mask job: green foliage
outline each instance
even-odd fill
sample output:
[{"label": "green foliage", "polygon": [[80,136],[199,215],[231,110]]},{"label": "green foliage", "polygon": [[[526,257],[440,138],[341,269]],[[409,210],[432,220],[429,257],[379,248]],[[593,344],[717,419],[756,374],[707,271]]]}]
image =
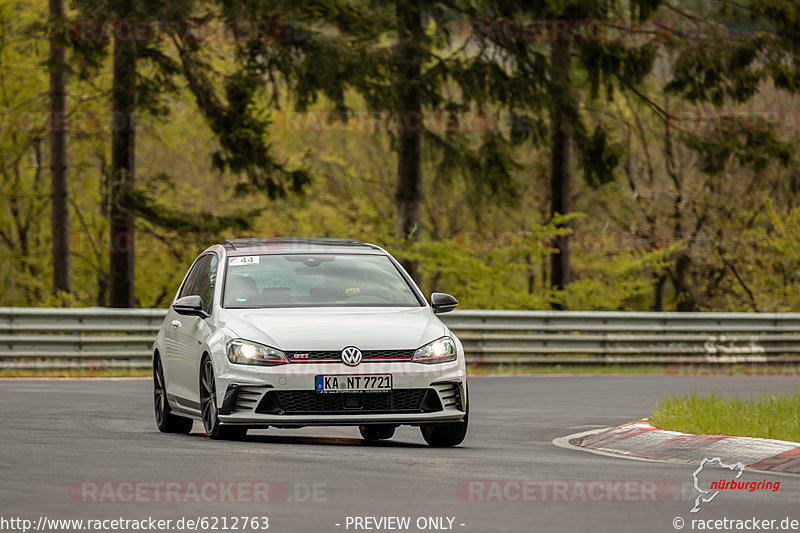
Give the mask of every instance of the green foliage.
[{"label": "green foliage", "polygon": [[[747,251],[750,265],[746,275],[752,294],[757,295],[758,308],[768,312],[795,311],[800,303],[800,216],[800,207],[795,207],[783,215],[778,214],[773,201],[768,201],[764,212],[757,216],[754,227],[744,232],[741,239],[748,244]],[[740,299],[747,296],[738,291]]]},{"label": "green foliage", "polygon": [[581,138],[581,157],[584,170],[584,180],[593,187],[614,181],[616,174],[616,170],[620,163],[623,151],[623,147],[618,143],[610,142],[604,127],[598,125],[592,135]]},{"label": "green foliage", "polygon": [[698,152],[703,157],[700,169],[709,174],[721,174],[733,158],[741,166],[750,168],[759,172],[764,171],[770,164],[775,163],[786,166],[794,160],[795,154],[791,144],[780,140],[773,132],[765,131],[749,131],[738,133],[722,131],[717,134],[703,137],[697,136],[689,136],[685,139],[686,145]]},{"label": "green foliage", "polygon": [[667,264],[669,257],[676,249],[676,244],[659,249],[637,251],[629,250],[612,251],[615,244],[601,243],[597,251],[580,254],[575,258],[575,269],[578,275],[577,280],[565,288],[563,302],[568,309],[597,310],[626,310],[633,309],[642,310],[650,308],[652,297],[652,280],[645,274],[663,269]]},{"label": "green foliage", "polygon": [[[131,4],[143,18],[156,13],[168,20],[195,17],[280,21],[285,39],[198,43],[171,40],[143,45],[139,51],[142,114],[137,122],[136,302],[143,307],[166,306],[190,263],[205,246],[235,236],[313,236],[352,237],[384,246],[400,258],[418,264],[423,290],[453,293],[464,308],[545,309],[555,304],[572,309],[672,310],[690,299],[696,309],[728,311],[800,311],[800,177],[796,131],[674,131],[664,119],[668,111],[745,103],[755,109],[796,109],[797,63],[796,13],[786,1],[749,2],[735,14],[732,3],[697,28],[658,2],[492,2],[480,6],[454,0],[428,3],[420,44],[423,69],[418,81],[424,110],[473,114],[476,131],[427,131],[423,133],[421,222],[416,241],[402,247],[395,238],[397,131],[347,131],[344,119],[329,130],[312,127],[295,131],[281,123],[286,113],[394,109],[398,73],[406,63],[397,48],[397,2],[311,1],[250,2]],[[4,290],[0,305],[102,306],[108,299],[108,215],[110,48],[107,43],[85,43],[72,34],[67,102],[71,110],[91,113],[97,126],[69,134],[75,292],[50,296],[49,207],[47,131],[40,129],[0,128],[0,259],[9,267],[0,272]],[[550,114],[552,95],[549,42],[493,41],[462,31],[473,20],[629,17],[671,18],[677,30],[668,43],[586,42],[572,45],[571,102],[563,111],[572,122],[573,164],[585,177],[574,185],[574,212],[550,219],[548,204]],[[0,1],[0,101],[6,125],[15,112],[47,109],[46,4]],[[573,282],[560,292],[549,287],[550,238],[571,237]],[[118,17],[117,4],[80,0],[68,19]],[[642,246],[630,240],[640,234],[649,235]],[[656,56],[664,63],[651,73]]]},{"label": "green foliage", "polygon": [[[552,120],[556,109],[567,118],[586,182],[595,186],[613,181],[624,151],[621,144],[613,140],[604,123],[591,125],[591,116],[581,109],[579,102],[595,100],[603,93],[608,100],[612,99],[616,91],[625,91],[641,83],[652,70],[659,48],[657,41],[627,43],[623,40],[586,38],[564,43],[575,51],[570,67],[571,75],[585,76],[585,82],[564,85],[559,79],[560,66],[551,64],[545,47],[555,45],[535,39],[507,39],[483,45],[489,50],[500,48],[513,60],[514,70],[508,74],[494,76],[493,81],[501,90],[495,89],[494,95],[499,105],[511,105],[535,111],[547,110]],[[606,20],[610,29],[625,16],[639,23],[646,21],[663,2],[659,0],[648,0],[630,3],[627,10],[616,1],[567,0],[541,4],[499,1],[491,3],[490,11],[501,19],[524,21],[590,20],[596,22]],[[512,129],[512,139],[516,142],[526,139],[541,142],[545,140],[543,129],[523,113],[519,125],[524,127]],[[521,91],[519,84],[527,86]],[[501,56],[504,63],[509,61]]]},{"label": "green foliage", "polygon": [[[692,42],[679,38],[672,41],[679,53],[672,70],[673,78],[668,87],[692,101],[707,101],[719,106],[727,100],[742,102],[753,97],[764,81],[772,81],[776,88],[795,94],[800,88],[800,58],[797,53],[800,48],[800,11],[793,0],[751,0],[743,3],[725,2],[714,3],[714,11],[692,19],[696,30],[691,33]],[[746,33],[733,28],[740,20],[746,20],[750,27]]]},{"label": "green foliage", "polygon": [[519,289],[526,284],[529,268],[524,261],[520,261],[521,256],[536,253],[540,256],[549,252],[545,250],[528,250],[524,248],[508,250],[501,249],[478,253],[464,248],[465,241],[458,238],[451,241],[416,241],[408,247],[391,251],[399,258],[418,263],[421,275],[425,281],[423,288],[430,292],[445,292],[457,295],[462,308],[473,309],[546,308],[558,295],[553,291],[548,290],[531,292]]},{"label": "green foliage", "polygon": [[[669,48],[676,53],[671,66],[671,78],[666,87],[668,91],[694,103],[709,103],[718,108],[740,104],[754,99],[767,83],[790,94],[800,93],[800,36],[797,31],[799,18],[796,2],[784,0],[752,0],[744,3],[721,2],[703,18],[685,15],[692,32],[685,35],[678,33],[669,40]],[[688,146],[701,154],[703,171],[712,174],[720,174],[730,159],[734,159],[741,165],[763,172],[772,161],[787,167],[794,156],[794,146],[760,125],[742,128],[733,126],[729,122],[718,131],[703,135],[686,135],[684,140]],[[740,20],[746,20],[750,26],[746,32],[740,31],[735,26]]]}]

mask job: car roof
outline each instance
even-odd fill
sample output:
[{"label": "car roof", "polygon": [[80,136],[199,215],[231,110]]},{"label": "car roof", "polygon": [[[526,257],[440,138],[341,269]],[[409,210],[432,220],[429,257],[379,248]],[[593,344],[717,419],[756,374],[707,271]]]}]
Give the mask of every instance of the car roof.
[{"label": "car roof", "polygon": [[262,254],[313,253],[385,254],[385,252],[378,246],[351,239],[304,237],[278,237],[274,238],[248,238],[225,240],[224,247],[228,256],[244,255],[256,253]]}]

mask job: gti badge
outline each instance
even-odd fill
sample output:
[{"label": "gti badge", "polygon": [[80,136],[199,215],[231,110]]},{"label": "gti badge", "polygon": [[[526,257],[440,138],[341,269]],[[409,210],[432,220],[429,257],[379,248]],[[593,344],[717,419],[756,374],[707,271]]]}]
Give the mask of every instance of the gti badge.
[{"label": "gti badge", "polygon": [[362,360],[362,355],[361,351],[357,347],[350,346],[343,349],[341,353],[341,358],[344,363],[349,366],[357,366]]}]

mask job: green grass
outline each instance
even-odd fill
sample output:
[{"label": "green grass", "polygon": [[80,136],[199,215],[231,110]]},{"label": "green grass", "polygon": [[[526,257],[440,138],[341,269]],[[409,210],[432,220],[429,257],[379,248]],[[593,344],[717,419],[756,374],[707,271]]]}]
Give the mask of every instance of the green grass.
[{"label": "green grass", "polygon": [[800,394],[796,391],[792,393],[764,393],[743,398],[726,396],[716,393],[701,395],[694,392],[686,396],[669,395],[656,403],[650,423],[658,428],[696,434],[747,436],[800,442]]}]

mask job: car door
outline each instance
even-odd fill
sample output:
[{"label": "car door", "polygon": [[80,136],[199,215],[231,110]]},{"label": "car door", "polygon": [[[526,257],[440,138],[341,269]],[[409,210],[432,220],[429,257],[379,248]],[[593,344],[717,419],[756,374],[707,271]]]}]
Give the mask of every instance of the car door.
[{"label": "car door", "polygon": [[[195,409],[199,409],[199,367],[204,348],[212,333],[211,320],[197,316],[179,315],[170,325],[173,333],[175,356],[173,360],[173,378],[179,404]],[[202,298],[204,310],[210,315],[213,309],[213,301],[219,261],[215,253],[209,253],[199,258],[192,270],[198,272],[193,277],[191,286],[182,295],[197,295]]]},{"label": "car door", "polygon": [[[183,327],[189,317],[178,314],[171,305],[167,313],[164,347],[164,369],[167,392],[172,401],[182,400],[181,405],[186,406],[188,392],[182,384],[185,380],[180,375],[189,371],[187,364],[189,358],[188,354],[184,353],[186,343],[184,342]],[[193,294],[192,289],[197,277],[208,260],[206,255],[198,258],[191,267],[177,295],[175,300]]]}]

